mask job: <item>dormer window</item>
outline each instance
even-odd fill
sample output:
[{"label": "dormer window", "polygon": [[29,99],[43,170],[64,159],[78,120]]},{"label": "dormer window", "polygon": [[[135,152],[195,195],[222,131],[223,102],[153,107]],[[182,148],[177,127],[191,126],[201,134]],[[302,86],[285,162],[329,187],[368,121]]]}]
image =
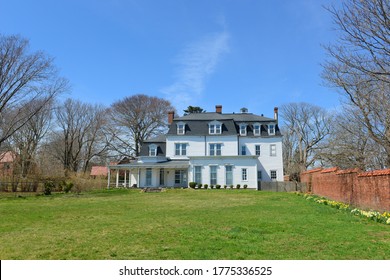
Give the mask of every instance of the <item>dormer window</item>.
[{"label": "dormer window", "polygon": [[185,133],[185,123],[180,122],[180,123],[177,124],[177,134],[180,135],[184,135]]},{"label": "dormer window", "polygon": [[246,136],[247,134],[247,124],[240,124],[240,135],[242,136]]},{"label": "dormer window", "polygon": [[257,123],[253,125],[253,132],[255,136],[260,136],[261,134],[261,125]]},{"label": "dormer window", "polygon": [[275,124],[269,124],[268,127],[268,134],[271,135],[275,135]]},{"label": "dormer window", "polygon": [[149,156],[157,156],[157,145],[153,145],[155,144],[149,146]]},{"label": "dormer window", "polygon": [[222,132],[222,124],[216,121],[215,122],[209,123],[209,134],[213,134],[213,135],[217,134],[221,134]]}]

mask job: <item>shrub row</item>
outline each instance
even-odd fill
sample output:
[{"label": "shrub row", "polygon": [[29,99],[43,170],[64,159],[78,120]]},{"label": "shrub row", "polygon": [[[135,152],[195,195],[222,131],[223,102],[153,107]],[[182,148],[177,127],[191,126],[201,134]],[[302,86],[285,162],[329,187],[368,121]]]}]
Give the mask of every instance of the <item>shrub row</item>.
[{"label": "shrub row", "polygon": [[[195,189],[206,189],[210,188],[212,189],[217,188],[215,189],[220,189],[223,187],[220,185],[221,184],[212,185],[214,184],[207,185],[209,184],[199,184],[195,182],[190,182],[189,185],[190,188]],[[229,185],[231,186],[224,185],[223,188],[225,189],[229,188],[234,190],[234,185]],[[238,184],[235,187],[236,189],[240,189],[242,185]],[[245,189],[249,186],[246,184],[242,186]]]}]

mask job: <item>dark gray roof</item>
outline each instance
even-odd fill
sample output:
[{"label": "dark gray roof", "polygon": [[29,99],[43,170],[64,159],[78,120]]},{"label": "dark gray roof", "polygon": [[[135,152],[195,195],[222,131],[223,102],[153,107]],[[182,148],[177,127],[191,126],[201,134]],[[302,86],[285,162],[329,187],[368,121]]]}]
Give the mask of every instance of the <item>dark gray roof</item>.
[{"label": "dark gray roof", "polygon": [[210,121],[217,120],[221,121],[228,120],[232,120],[236,122],[271,122],[276,120],[262,116],[256,115],[251,113],[225,114],[218,113],[212,112],[207,112],[205,113],[197,113],[189,114],[185,116],[175,118],[174,121],[178,121],[199,120],[203,121],[207,120]]},{"label": "dark gray roof", "polygon": [[144,143],[161,143],[166,142],[166,135],[158,135],[158,136],[145,140]]},{"label": "dark gray roof", "polygon": [[[167,135],[177,135],[177,129],[176,124],[179,122],[185,122],[185,135],[196,136],[209,135],[209,123],[213,121],[218,121],[222,123],[222,136],[229,135],[237,135],[239,132],[239,126],[242,122],[247,124],[247,136],[253,136],[253,126],[256,122],[261,124],[261,136],[264,137],[268,136],[268,129],[267,124],[272,123],[277,124],[275,119],[268,118],[250,113],[228,114],[223,114],[212,112],[205,113],[195,113],[180,117],[175,118],[168,131]],[[278,126],[276,125],[276,135],[279,136],[280,132]]]}]

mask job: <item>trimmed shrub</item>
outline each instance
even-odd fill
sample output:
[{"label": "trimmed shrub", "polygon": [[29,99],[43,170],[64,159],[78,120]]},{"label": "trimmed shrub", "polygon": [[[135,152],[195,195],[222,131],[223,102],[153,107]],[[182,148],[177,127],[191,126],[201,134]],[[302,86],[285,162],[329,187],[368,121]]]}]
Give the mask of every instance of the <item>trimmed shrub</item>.
[{"label": "trimmed shrub", "polygon": [[232,185],[230,185],[230,189],[233,189],[235,187]]},{"label": "trimmed shrub", "polygon": [[239,184],[237,184],[236,187],[238,189],[240,189],[241,185]]},{"label": "trimmed shrub", "polygon": [[202,188],[202,184],[199,184],[197,185],[199,190],[200,189]]},{"label": "trimmed shrub", "polygon": [[214,185],[211,184],[210,187],[212,189],[214,189]]},{"label": "trimmed shrub", "polygon": [[224,185],[224,189],[227,189],[227,185]]},{"label": "trimmed shrub", "polygon": [[69,193],[73,187],[74,185],[74,183],[70,181],[69,182],[65,182],[65,184],[63,188],[63,189],[65,193]]},{"label": "trimmed shrub", "polygon": [[193,189],[195,188],[197,184],[195,183],[197,182],[189,182],[189,187]]},{"label": "trimmed shrub", "polygon": [[45,181],[44,184],[44,195],[51,195],[52,190],[55,188],[55,183],[52,181]]},{"label": "trimmed shrub", "polygon": [[248,185],[246,184],[244,184],[243,188],[246,189],[247,189]]},{"label": "trimmed shrub", "polygon": [[216,189],[220,189],[221,187],[221,185],[217,184],[216,187]]},{"label": "trimmed shrub", "polygon": [[206,189],[208,189],[208,184],[205,184],[204,187]]}]

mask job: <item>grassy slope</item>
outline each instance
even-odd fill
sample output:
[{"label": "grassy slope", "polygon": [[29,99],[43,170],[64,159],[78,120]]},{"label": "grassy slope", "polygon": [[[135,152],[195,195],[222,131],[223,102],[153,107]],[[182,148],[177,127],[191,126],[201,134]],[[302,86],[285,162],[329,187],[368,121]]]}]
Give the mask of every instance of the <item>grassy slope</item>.
[{"label": "grassy slope", "polygon": [[390,259],[390,227],[360,218],[330,207],[310,202],[293,194],[260,192],[240,190],[174,190],[161,193],[140,193],[139,191],[113,190],[100,192],[86,193],[79,196],[63,195],[48,197],[6,198],[0,199],[1,233],[0,259]]}]

